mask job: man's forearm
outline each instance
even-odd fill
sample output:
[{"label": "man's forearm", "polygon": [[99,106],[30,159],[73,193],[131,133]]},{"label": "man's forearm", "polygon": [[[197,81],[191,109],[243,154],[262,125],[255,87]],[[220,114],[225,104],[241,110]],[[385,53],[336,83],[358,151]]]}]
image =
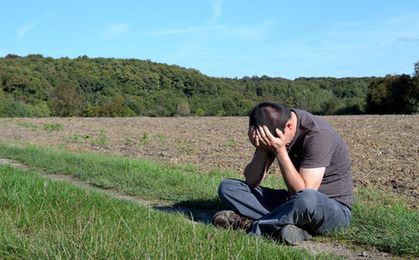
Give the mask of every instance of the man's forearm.
[{"label": "man's forearm", "polygon": [[293,194],[301,190],[305,189],[305,183],[303,179],[299,173],[294,166],[285,148],[276,154],[276,156],[280,166],[282,175],[285,183],[286,183],[288,190],[291,194]]},{"label": "man's forearm", "polygon": [[265,176],[274,159],[270,152],[258,148],[256,151],[252,160],[246,167],[244,171],[245,181],[250,187],[254,187],[258,186]]}]

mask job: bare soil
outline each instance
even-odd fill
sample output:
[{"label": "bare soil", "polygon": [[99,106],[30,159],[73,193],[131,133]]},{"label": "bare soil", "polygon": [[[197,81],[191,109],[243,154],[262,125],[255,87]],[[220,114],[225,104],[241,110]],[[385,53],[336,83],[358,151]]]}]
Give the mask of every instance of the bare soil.
[{"label": "bare soil", "polygon": [[[5,143],[35,144],[45,146],[58,146],[71,151],[96,151],[109,154],[116,154],[134,158],[144,158],[167,163],[190,163],[196,165],[203,174],[215,168],[227,169],[241,173],[251,158],[254,150],[247,138],[248,119],[244,117],[192,117],[158,118],[139,117],[135,118],[26,118],[16,119],[4,118],[0,119],[0,142]],[[363,115],[361,116],[329,116],[323,117],[335,127],[345,140],[350,150],[353,163],[353,173],[356,186],[370,187],[403,195],[411,207],[418,207],[419,185],[418,155],[419,149],[419,115]]]}]

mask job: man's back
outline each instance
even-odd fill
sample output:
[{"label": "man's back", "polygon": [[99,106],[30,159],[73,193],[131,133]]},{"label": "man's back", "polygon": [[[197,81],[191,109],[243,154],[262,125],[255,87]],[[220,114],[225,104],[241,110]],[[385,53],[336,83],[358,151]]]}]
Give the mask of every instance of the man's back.
[{"label": "man's back", "polygon": [[297,129],[294,139],[288,148],[289,154],[294,165],[298,170],[300,167],[307,168],[311,168],[326,167],[323,179],[319,188],[319,191],[325,194],[329,197],[351,208],[353,200],[353,183],[351,169],[351,163],[347,147],[343,140],[331,125],[324,120],[305,111],[304,110],[292,110],[297,116]]}]

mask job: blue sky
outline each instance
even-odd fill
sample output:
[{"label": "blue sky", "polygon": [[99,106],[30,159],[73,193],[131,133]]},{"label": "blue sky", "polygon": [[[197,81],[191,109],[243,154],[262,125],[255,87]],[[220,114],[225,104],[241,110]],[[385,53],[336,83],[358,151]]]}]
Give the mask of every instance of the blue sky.
[{"label": "blue sky", "polygon": [[77,57],[83,55],[91,57],[107,57],[144,59],[196,69],[207,75],[219,77],[268,76],[289,78],[317,76],[347,77],[354,76],[383,76],[387,74],[413,73],[413,64],[419,60],[419,0],[352,0],[348,1],[304,0],[253,1],[247,0],[203,0],[95,1],[6,0],[1,2],[0,29],[0,57],[12,52],[19,55],[38,54],[54,57]]}]

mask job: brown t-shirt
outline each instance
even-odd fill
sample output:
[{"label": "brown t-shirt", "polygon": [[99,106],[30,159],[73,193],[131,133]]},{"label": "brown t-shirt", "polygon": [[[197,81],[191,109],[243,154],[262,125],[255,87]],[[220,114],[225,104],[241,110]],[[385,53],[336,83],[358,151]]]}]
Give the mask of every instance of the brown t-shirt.
[{"label": "brown t-shirt", "polygon": [[320,186],[319,191],[331,198],[351,208],[353,201],[353,182],[351,168],[351,162],[348,149],[343,140],[331,125],[321,118],[302,110],[295,109],[291,111],[297,115],[297,125],[296,134],[291,144],[287,147],[290,158],[298,171],[300,167],[307,168],[312,168],[325,167],[325,172]]}]

